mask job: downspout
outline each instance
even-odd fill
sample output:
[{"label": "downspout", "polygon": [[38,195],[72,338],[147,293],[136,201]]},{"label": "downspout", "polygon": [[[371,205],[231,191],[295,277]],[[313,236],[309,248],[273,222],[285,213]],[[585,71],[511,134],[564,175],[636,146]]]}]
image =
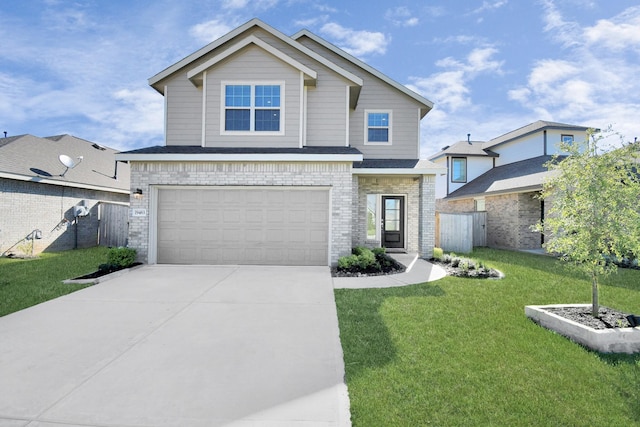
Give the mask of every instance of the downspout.
[{"label": "downspout", "polygon": [[543,153],[546,157],[547,153],[547,130],[544,130],[543,133],[543,142],[544,146],[543,149]]},{"label": "downspout", "polygon": [[449,160],[449,156],[447,156],[446,159],[446,166],[447,170],[446,181],[446,194],[448,197],[449,193],[449,187],[450,175]]}]

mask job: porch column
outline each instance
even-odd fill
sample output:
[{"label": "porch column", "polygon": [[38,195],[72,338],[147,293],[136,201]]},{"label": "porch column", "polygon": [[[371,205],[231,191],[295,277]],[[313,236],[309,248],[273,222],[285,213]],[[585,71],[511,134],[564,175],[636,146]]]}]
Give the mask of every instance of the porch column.
[{"label": "porch column", "polygon": [[433,250],[435,242],[435,175],[422,175],[420,181],[420,210],[419,233],[419,249],[421,258],[430,259],[433,255]]}]

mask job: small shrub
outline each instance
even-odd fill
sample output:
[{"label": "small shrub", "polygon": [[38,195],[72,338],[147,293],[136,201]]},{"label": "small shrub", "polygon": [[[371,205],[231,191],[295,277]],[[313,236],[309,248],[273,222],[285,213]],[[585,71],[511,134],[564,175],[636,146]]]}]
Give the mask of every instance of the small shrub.
[{"label": "small shrub", "polygon": [[459,266],[461,259],[457,257],[452,257],[451,260],[451,266],[455,268]]},{"label": "small shrub", "polygon": [[349,271],[353,269],[357,266],[358,262],[358,256],[353,254],[352,255],[340,257],[338,261],[338,269],[342,270]]},{"label": "small shrub", "polygon": [[371,250],[367,249],[362,251],[358,257],[358,267],[363,270],[367,270],[372,269],[379,270],[379,265],[374,254]]},{"label": "small shrub", "polygon": [[137,253],[135,249],[123,247],[116,248],[110,248],[107,255],[107,265],[113,266],[121,268],[126,268],[132,266],[135,262]]},{"label": "small shrub", "polygon": [[435,247],[434,246],[433,253],[433,258],[436,260],[442,260],[444,252],[443,253],[443,249]]},{"label": "small shrub", "polygon": [[444,254],[442,258],[442,262],[446,264],[447,264],[451,263],[452,259],[451,255],[449,254]]},{"label": "small shrub", "polygon": [[379,258],[386,254],[386,248],[384,247],[380,247],[378,248],[373,248],[372,251],[376,257],[377,258]]},{"label": "small shrub", "polygon": [[468,260],[460,260],[458,265],[460,269],[464,272],[468,272],[470,269],[470,261]]}]

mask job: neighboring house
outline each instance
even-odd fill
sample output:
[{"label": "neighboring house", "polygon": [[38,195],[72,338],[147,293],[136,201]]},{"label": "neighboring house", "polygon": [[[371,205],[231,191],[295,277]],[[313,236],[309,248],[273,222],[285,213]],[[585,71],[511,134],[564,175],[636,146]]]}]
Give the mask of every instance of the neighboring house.
[{"label": "neighboring house", "polygon": [[[119,244],[126,245],[126,231],[129,196],[129,165],[121,162],[116,166],[114,150],[70,135],[64,135],[42,138],[30,135],[0,138],[0,255],[31,255],[46,251],[53,251],[94,246],[100,243],[113,242],[115,237],[119,237]],[[103,217],[110,217],[110,223],[100,222]],[[114,226],[124,229],[124,233],[115,231]],[[60,156],[68,165],[68,169],[61,160]]]},{"label": "neighboring house", "polygon": [[131,163],[132,188],[142,191],[141,199],[133,199],[129,246],[136,248],[143,262],[154,263],[332,265],[356,245],[380,246],[430,257],[434,246],[435,174],[445,171],[420,157],[420,121],[432,108],[431,102],[305,29],[290,37],[255,18],[152,77],[148,83],[165,97],[165,145],[120,153],[117,158]]},{"label": "neighboring house", "polygon": [[541,249],[544,237],[539,233],[531,231],[531,226],[544,218],[545,210],[544,202],[537,197],[549,172],[544,165],[555,155],[563,155],[558,146],[561,141],[583,141],[586,137],[588,127],[543,121],[538,121],[486,142],[472,141],[459,141],[428,158],[435,163],[447,167],[447,174],[438,177],[436,195],[437,199],[437,211],[443,213],[454,213],[480,211],[487,211],[486,235],[488,247],[519,249]]}]

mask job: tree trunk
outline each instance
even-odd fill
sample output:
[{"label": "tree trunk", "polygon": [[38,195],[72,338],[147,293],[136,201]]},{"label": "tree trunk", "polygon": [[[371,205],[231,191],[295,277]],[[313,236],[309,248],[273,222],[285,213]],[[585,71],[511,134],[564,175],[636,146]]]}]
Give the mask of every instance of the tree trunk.
[{"label": "tree trunk", "polygon": [[592,274],[592,313],[593,317],[598,318],[599,316],[599,301],[598,282],[596,274]]}]

